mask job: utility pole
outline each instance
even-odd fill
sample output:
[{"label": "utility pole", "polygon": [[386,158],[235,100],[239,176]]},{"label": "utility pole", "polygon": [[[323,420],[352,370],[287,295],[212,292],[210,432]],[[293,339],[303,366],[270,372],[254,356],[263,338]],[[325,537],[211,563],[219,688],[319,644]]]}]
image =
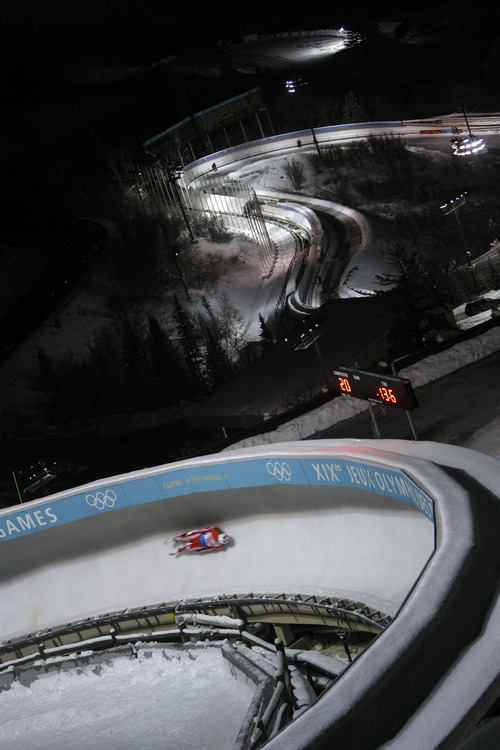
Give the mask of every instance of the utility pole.
[{"label": "utility pole", "polygon": [[189,234],[190,238],[193,243],[196,241],[189,223],[185,209],[179,193],[178,182],[182,174],[182,170],[172,167],[167,161],[167,178],[173,188],[174,193],[178,206],[181,212]]},{"label": "utility pole", "polygon": [[313,345],[321,370],[326,382],[327,390],[331,390],[331,384],[329,375],[318,345],[317,340],[325,330],[319,321],[311,324],[305,324],[294,331],[289,335],[285,336],[284,340],[291,343],[295,351],[304,350]]},{"label": "utility pole", "polygon": [[313,126],[310,127],[316,149],[320,158],[322,158],[322,155],[319,144],[317,140],[315,132]]},{"label": "utility pole", "polygon": [[185,281],[184,276],[179,265],[178,259],[180,252],[178,248],[174,247],[172,251],[172,255],[180,279],[182,283],[187,300],[191,302],[192,301]]},{"label": "utility pole", "polygon": [[443,215],[448,215],[452,213],[455,217],[459,234],[463,245],[465,257],[474,283],[476,294],[480,293],[475,274],[471,254],[466,244],[459,216],[459,210],[466,202],[466,192],[456,198],[451,200],[447,203],[440,206]]}]

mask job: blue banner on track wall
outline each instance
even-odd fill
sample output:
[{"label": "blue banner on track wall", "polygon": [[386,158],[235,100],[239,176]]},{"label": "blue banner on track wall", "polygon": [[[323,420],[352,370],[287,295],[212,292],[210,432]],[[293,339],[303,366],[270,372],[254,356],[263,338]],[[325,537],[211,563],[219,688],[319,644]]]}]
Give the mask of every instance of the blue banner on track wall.
[{"label": "blue banner on track wall", "polygon": [[34,506],[16,506],[0,513],[0,542],[72,522],[105,512],[200,492],[207,492],[272,485],[306,485],[355,488],[395,498],[412,504],[434,522],[433,501],[403,471],[343,458],[333,460],[323,456],[302,458],[282,457],[256,458],[225,463],[166,470],[154,475],[134,477],[127,481],[107,485],[103,482],[101,486],[60,498],[48,498],[45,503]]}]

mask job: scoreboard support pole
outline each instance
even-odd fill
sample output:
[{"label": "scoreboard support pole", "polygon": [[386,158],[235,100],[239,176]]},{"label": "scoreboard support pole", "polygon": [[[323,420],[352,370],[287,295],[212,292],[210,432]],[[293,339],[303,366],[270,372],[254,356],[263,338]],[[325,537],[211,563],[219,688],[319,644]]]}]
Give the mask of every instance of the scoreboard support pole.
[{"label": "scoreboard support pole", "polygon": [[381,435],[373,408],[374,403],[380,404],[405,410],[414,440],[417,440],[416,431],[410,413],[413,408],[417,407],[418,403],[409,379],[369,372],[349,367],[340,367],[332,372],[337,378],[337,389],[344,395],[362,399],[368,401],[369,408],[374,432],[376,437],[380,439]]},{"label": "scoreboard support pole", "polygon": [[378,425],[377,419],[370,400],[368,400],[368,404],[370,412],[372,423],[375,433],[376,438],[381,439],[381,434]]},{"label": "scoreboard support pole", "polygon": [[411,417],[411,413],[407,410],[406,409],[406,413],[408,420],[413,436],[414,440],[418,440],[418,439],[414,425]]},{"label": "scoreboard support pole", "polygon": [[[381,440],[382,436],[378,426],[378,422],[372,404],[373,403],[368,399],[368,404],[370,412],[372,422],[376,438]],[[411,417],[411,413],[407,410],[405,410],[412,434],[414,440],[418,440],[415,428]]]},{"label": "scoreboard support pole", "polygon": [[[414,425],[412,420],[410,411],[406,410],[406,413],[409,424],[413,435],[413,439],[417,441],[418,439]],[[392,363],[391,366],[392,372],[395,377],[398,377],[398,373],[396,367],[394,363]]]},{"label": "scoreboard support pole", "polygon": [[326,367],[317,342],[316,338],[314,338],[313,343],[319,362],[321,369],[327,385],[327,389],[330,390],[331,386],[330,378],[327,371]]}]

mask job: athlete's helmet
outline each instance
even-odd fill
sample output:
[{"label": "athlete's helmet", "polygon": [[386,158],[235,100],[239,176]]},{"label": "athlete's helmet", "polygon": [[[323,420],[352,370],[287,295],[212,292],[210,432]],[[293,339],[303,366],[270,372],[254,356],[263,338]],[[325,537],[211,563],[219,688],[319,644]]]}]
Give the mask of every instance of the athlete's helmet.
[{"label": "athlete's helmet", "polygon": [[219,544],[227,544],[229,540],[229,536],[226,534],[224,533],[222,533],[218,535],[217,540]]}]

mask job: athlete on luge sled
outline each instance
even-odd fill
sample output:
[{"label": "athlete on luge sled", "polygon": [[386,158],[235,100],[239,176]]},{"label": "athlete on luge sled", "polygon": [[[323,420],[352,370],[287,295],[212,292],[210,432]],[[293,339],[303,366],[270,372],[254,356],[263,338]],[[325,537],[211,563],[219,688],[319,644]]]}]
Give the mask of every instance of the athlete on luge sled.
[{"label": "athlete on luge sled", "polygon": [[177,543],[185,543],[172,554],[180,554],[186,552],[204,552],[213,551],[221,548],[229,542],[229,536],[224,533],[217,527],[209,527],[190,531],[172,538],[170,541]]}]

